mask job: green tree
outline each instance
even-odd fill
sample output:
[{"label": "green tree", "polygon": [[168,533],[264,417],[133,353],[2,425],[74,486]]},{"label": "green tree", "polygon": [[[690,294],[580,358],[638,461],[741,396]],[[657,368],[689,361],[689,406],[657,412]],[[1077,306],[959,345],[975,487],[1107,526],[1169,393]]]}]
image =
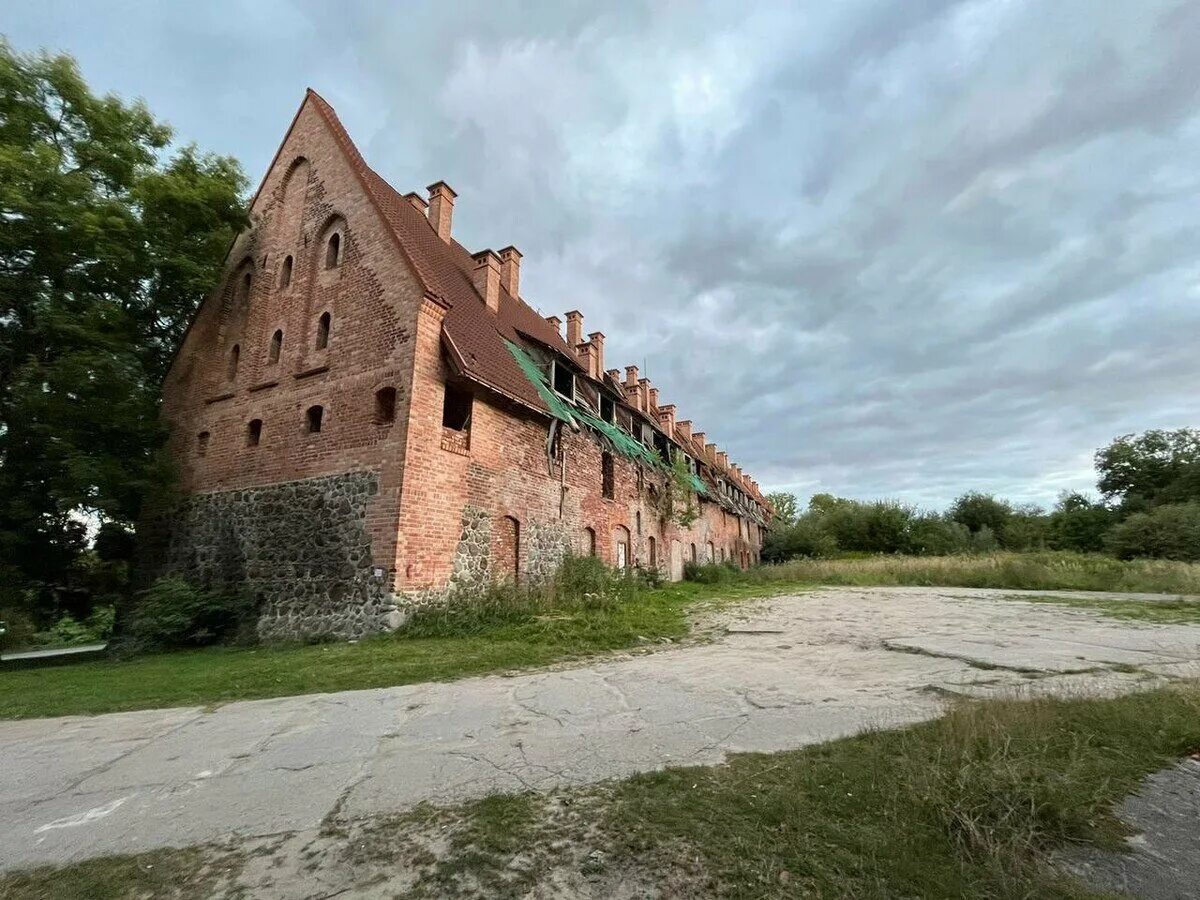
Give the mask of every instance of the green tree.
[{"label": "green tree", "polygon": [[973,535],[985,527],[993,534],[998,536],[1003,534],[1005,527],[1013,515],[1013,509],[1007,501],[998,499],[991,495],[976,491],[971,491],[957,498],[948,511],[949,518],[967,527]]},{"label": "green tree", "polygon": [[1200,561],[1200,503],[1161,505],[1147,512],[1135,513],[1113,527],[1106,536],[1106,546],[1113,555],[1123,559],[1139,557],[1162,558],[1186,561]]},{"label": "green tree", "polygon": [[230,241],[247,222],[243,196],[247,183],[236,160],[201,154],[189,145],[168,156],[171,129],[155,120],[145,105],[92,94],[69,56],[20,55],[0,40],[0,573],[11,583],[59,583],[85,544],[81,516],[130,526],[136,520],[145,492],[164,481],[157,409],[161,379],[190,316],[215,281]]},{"label": "green tree", "polygon": [[794,494],[786,492],[772,492],[767,494],[767,499],[773,506],[775,513],[771,527],[775,528],[792,526],[795,522],[798,514],[798,501]]},{"label": "green tree", "polygon": [[1149,430],[1143,433],[1122,435],[1095,454],[1099,490],[1105,499],[1119,503],[1124,515],[1167,503],[1174,504],[1200,501],[1200,430],[1188,428],[1174,430]]},{"label": "green tree", "polygon": [[1047,527],[1047,542],[1051,548],[1059,550],[1070,550],[1078,552],[1102,552],[1105,547],[1105,535],[1115,521],[1114,512],[1103,504],[1095,503],[1088,497],[1077,492],[1063,492],[1059,497],[1054,510],[1049,517]]}]

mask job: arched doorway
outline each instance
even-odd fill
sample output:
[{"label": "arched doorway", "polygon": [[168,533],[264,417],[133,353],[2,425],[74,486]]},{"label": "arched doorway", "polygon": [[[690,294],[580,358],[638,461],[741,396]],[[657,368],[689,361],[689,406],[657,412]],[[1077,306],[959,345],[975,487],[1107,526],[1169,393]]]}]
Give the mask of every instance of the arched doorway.
[{"label": "arched doorway", "polygon": [[498,519],[493,533],[492,550],[493,571],[497,580],[508,579],[517,580],[520,572],[520,522],[512,516],[503,516]]},{"label": "arched doorway", "polygon": [[612,537],[613,544],[612,559],[615,567],[622,570],[628,568],[631,562],[630,553],[630,534],[628,529],[619,525],[613,528]]}]

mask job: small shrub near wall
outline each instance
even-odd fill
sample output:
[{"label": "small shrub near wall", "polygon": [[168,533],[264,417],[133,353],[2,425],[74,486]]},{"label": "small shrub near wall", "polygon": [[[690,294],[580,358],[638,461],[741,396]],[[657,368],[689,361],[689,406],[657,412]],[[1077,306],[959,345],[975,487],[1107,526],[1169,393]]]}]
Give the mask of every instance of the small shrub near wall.
[{"label": "small shrub near wall", "polygon": [[122,650],[144,652],[202,646],[225,642],[249,643],[253,641],[255,621],[257,617],[256,604],[244,594],[200,589],[176,575],[158,578],[149,588],[138,595],[122,645]]}]

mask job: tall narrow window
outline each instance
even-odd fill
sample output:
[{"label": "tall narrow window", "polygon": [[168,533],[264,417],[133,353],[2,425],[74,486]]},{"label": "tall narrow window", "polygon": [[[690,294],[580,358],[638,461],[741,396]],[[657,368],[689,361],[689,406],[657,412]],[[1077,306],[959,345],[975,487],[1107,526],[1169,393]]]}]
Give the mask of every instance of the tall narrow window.
[{"label": "tall narrow window", "polygon": [[614,487],[614,477],[613,458],[611,453],[603,452],[601,460],[602,497],[606,499],[613,499],[615,494]]},{"label": "tall narrow window", "polygon": [[269,364],[275,364],[279,362],[281,351],[283,338],[283,334],[282,330],[276,330],[272,336],[269,347]]},{"label": "tall narrow window", "polygon": [[240,296],[242,300],[248,300],[251,288],[252,278],[251,274],[248,270],[243,276],[240,289]]},{"label": "tall narrow window", "polygon": [[473,400],[472,395],[468,392],[447,384],[444,391],[443,414],[443,427],[456,431],[470,431]]},{"label": "tall narrow window", "polygon": [[642,533],[642,515],[640,510],[636,512],[636,533],[641,536]]},{"label": "tall narrow window", "polygon": [[690,561],[694,564],[698,562],[697,555],[697,548],[695,543],[690,543]]},{"label": "tall narrow window", "polygon": [[293,257],[289,255],[285,257],[282,266],[280,280],[280,285],[281,289],[285,289],[289,287],[292,279],[293,263]]},{"label": "tall narrow window", "polygon": [[657,545],[655,537],[648,537],[649,568],[657,568]]},{"label": "tall narrow window", "polygon": [[596,535],[595,530],[589,527],[585,527],[583,537],[583,549],[588,556],[596,556]]},{"label": "tall narrow window", "polygon": [[261,419],[253,419],[247,424],[246,445],[249,447],[256,447],[260,444],[263,423]]},{"label": "tall narrow window", "polygon": [[375,420],[377,424],[388,424],[393,422],[395,418],[396,392],[395,388],[390,386],[379,389],[375,394]]},{"label": "tall narrow window", "polygon": [[210,432],[206,431],[202,431],[197,436],[197,455],[201,457],[206,456],[210,438]]},{"label": "tall narrow window", "polygon": [[335,232],[328,238],[325,257],[325,269],[331,269],[336,268],[340,263],[340,249],[341,239],[339,233]]},{"label": "tall narrow window", "polygon": [[306,428],[308,433],[318,433],[322,430],[323,416],[323,406],[317,405],[309,408],[306,412]]},{"label": "tall narrow window", "polygon": [[331,313],[325,312],[319,318],[316,336],[316,349],[322,350],[327,348],[329,341],[331,322]]},{"label": "tall narrow window", "polygon": [[240,345],[234,344],[230,351],[227,366],[227,380],[233,380],[236,378],[239,362],[240,354]]}]

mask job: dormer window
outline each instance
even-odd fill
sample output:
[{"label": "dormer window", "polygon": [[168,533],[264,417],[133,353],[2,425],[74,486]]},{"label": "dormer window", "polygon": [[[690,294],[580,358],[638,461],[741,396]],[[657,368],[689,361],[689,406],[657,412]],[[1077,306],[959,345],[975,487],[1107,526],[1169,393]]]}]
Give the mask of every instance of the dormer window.
[{"label": "dormer window", "polygon": [[611,424],[615,422],[615,402],[608,394],[600,393],[600,415],[602,420]]},{"label": "dormer window", "polygon": [[555,359],[553,363],[553,385],[555,392],[570,400],[575,400],[575,380],[574,373],[566,365]]}]

